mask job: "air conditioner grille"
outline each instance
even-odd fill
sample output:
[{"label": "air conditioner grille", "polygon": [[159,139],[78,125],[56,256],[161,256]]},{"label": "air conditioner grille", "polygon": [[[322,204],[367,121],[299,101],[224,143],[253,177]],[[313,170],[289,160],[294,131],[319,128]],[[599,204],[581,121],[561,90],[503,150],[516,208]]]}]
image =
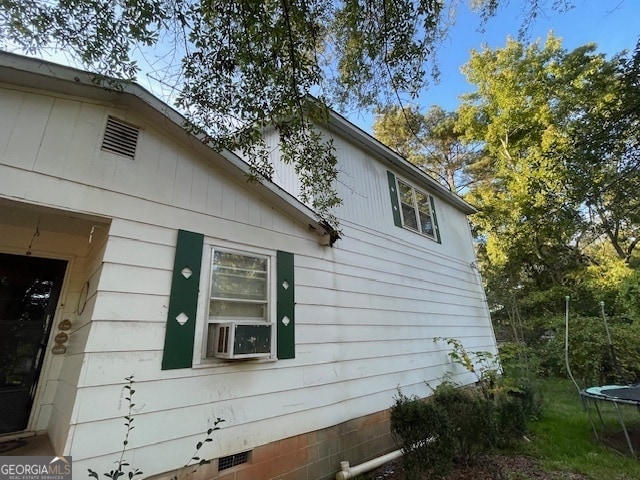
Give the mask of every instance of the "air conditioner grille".
[{"label": "air conditioner grille", "polygon": [[124,156],[134,160],[139,131],[138,127],[125,123],[113,117],[109,116],[107,123],[101,148],[104,150]]},{"label": "air conditioner grille", "polygon": [[266,322],[259,321],[257,322],[238,322],[210,323],[208,327],[207,357],[215,357],[229,359],[244,359],[267,358],[271,356],[272,346],[272,333],[273,325]]}]

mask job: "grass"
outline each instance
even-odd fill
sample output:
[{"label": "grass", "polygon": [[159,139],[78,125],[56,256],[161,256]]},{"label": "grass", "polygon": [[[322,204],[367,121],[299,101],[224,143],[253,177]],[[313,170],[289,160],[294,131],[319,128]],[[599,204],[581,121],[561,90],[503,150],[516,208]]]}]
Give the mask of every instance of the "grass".
[{"label": "grass", "polygon": [[[541,460],[545,468],[550,470],[571,471],[583,474],[595,480],[625,480],[640,479],[640,461],[631,457],[621,434],[622,430],[618,422],[611,404],[601,404],[601,409],[606,425],[606,433],[622,439],[619,445],[620,453],[595,441],[592,427],[587,413],[583,407],[576,389],[569,381],[554,379],[541,380],[540,385],[544,400],[542,418],[530,424],[530,443],[524,447],[526,453]],[[633,407],[623,406],[627,426],[637,430],[640,419],[640,412]],[[592,410],[594,421],[598,421],[596,411]],[[640,455],[639,449],[636,444],[636,453]]]},{"label": "grass", "polygon": [[[629,451],[613,405],[605,402],[599,405],[605,425],[602,427],[595,409],[590,407],[591,416],[597,424],[598,432],[607,440],[616,440],[617,451],[606,444],[596,441],[588,412],[584,408],[577,390],[568,380],[544,379],[538,382],[544,400],[541,417],[529,424],[528,441],[519,441],[507,450],[488,457],[474,466],[475,470],[467,468],[456,469],[446,478],[465,479],[479,479],[498,478],[504,480],[558,479],[623,480],[640,480],[640,461],[632,457]],[[634,433],[636,454],[640,455],[640,410],[630,406],[621,406],[627,428]],[[357,479],[389,478],[397,480],[406,478],[394,465],[382,472],[371,472]]]}]

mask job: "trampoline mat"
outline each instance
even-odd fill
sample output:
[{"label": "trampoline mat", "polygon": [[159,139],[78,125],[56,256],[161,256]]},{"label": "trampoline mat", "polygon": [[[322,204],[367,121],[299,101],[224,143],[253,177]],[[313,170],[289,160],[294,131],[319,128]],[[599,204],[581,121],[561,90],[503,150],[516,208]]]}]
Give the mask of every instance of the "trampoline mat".
[{"label": "trampoline mat", "polygon": [[640,403],[640,384],[636,385],[630,386],[615,386],[593,387],[586,390],[587,393],[604,397],[610,397],[612,400],[617,399]]},{"label": "trampoline mat", "polygon": [[624,387],[615,389],[611,389],[604,391],[605,395],[627,400],[637,401],[640,402],[640,386],[634,386],[630,387]]}]

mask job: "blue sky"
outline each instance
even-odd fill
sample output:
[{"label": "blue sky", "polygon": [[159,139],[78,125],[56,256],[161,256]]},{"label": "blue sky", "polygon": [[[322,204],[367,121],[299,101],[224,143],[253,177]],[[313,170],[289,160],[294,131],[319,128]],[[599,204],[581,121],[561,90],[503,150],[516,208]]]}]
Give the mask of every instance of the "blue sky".
[{"label": "blue sky", "polygon": [[[545,16],[538,17],[528,31],[528,41],[540,38],[543,42],[549,31],[553,30],[554,34],[562,39],[564,48],[571,50],[587,43],[596,43],[598,51],[610,56],[625,49],[633,50],[640,35],[640,0],[574,0],[574,8],[564,13],[550,12]],[[465,8],[460,8],[455,26],[450,30],[449,37],[439,49],[438,60],[441,72],[440,84],[431,87],[416,102],[424,112],[430,106],[436,104],[447,110],[455,110],[459,104],[458,95],[474,90],[460,72],[460,67],[468,61],[470,49],[480,50],[484,43],[493,49],[505,46],[507,37],[517,38],[520,27],[524,24],[523,7],[528,0],[505,0],[497,15],[488,21],[484,27],[484,32],[479,31],[480,19]],[[347,118],[369,133],[373,122],[373,115],[355,112],[347,115]],[[552,4],[554,0],[544,0],[540,3]]]},{"label": "blue sky", "polygon": [[[455,110],[459,103],[458,96],[473,90],[459,70],[468,60],[472,49],[480,50],[485,43],[491,48],[499,48],[505,45],[507,37],[517,38],[520,29],[524,22],[525,5],[532,0],[500,0],[501,5],[496,16],[490,19],[481,31],[480,18],[466,7],[470,0],[460,0],[456,22],[438,51],[438,62],[441,72],[440,83],[432,86],[415,102],[424,112],[434,103],[448,110]],[[548,7],[547,15],[538,17],[528,30],[528,41],[544,40],[551,29],[557,37],[562,38],[564,47],[570,50],[587,43],[597,43],[598,51],[611,55],[626,49],[633,50],[640,35],[640,0],[568,0],[575,5],[570,11],[562,13],[551,11],[550,6],[558,0],[538,0],[540,4]],[[374,117],[371,112],[346,112],[346,117],[365,131],[371,132]],[[150,84],[144,71],[138,75],[138,81],[168,102],[169,96],[163,95],[162,88]],[[45,58],[61,63],[69,63],[66,57],[62,52]]]}]

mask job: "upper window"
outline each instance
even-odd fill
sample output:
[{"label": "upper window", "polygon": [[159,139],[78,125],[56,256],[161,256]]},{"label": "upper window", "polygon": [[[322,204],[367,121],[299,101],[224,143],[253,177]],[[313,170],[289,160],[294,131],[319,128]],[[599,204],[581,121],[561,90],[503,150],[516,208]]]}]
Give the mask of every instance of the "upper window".
[{"label": "upper window", "polygon": [[405,181],[397,179],[391,171],[387,171],[388,181],[394,224],[398,227],[404,228],[415,232],[441,243],[441,238],[436,215],[434,197],[422,190],[412,185]]},{"label": "upper window", "polygon": [[398,187],[400,199],[402,226],[434,239],[437,238],[432,205],[433,200],[430,195],[410,185],[398,180]]}]

